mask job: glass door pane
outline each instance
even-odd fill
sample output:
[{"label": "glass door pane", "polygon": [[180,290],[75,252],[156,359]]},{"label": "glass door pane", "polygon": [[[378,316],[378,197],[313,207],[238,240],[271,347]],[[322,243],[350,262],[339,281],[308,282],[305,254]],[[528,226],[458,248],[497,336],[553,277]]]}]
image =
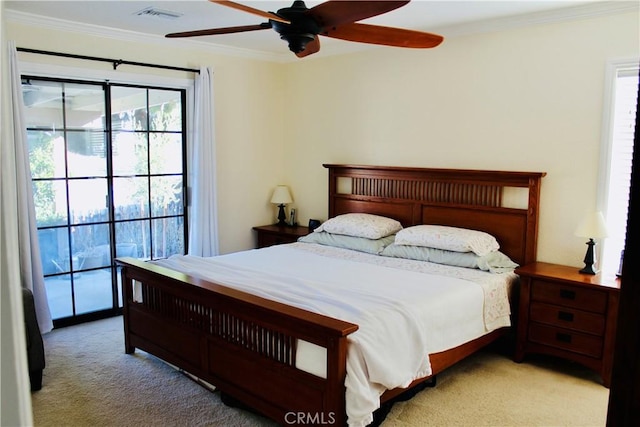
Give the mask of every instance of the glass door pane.
[{"label": "glass door pane", "polygon": [[113,134],[113,194],[115,218],[115,240],[117,245],[136,245],[130,248],[142,259],[155,259],[183,253],[185,245],[184,208],[184,163],[185,141],[183,117],[184,113],[184,92],[179,91],[123,86],[113,86],[111,90],[112,101],[111,105],[114,128],[118,130]]},{"label": "glass door pane", "polygon": [[105,115],[105,85],[34,79],[25,79],[23,83],[26,121],[28,126],[29,155],[33,181],[34,198],[45,284],[53,319],[70,318],[97,311],[113,309],[113,286],[111,262],[111,242],[109,206],[108,151]]},{"label": "glass door pane", "polygon": [[184,205],[186,140],[183,119],[185,115],[185,91],[39,78],[23,78],[23,92],[38,235],[49,303],[54,323],[78,323],[73,319],[95,317],[95,313],[117,313],[122,304],[119,270],[115,263],[116,256],[152,259],[184,253],[186,211]]}]

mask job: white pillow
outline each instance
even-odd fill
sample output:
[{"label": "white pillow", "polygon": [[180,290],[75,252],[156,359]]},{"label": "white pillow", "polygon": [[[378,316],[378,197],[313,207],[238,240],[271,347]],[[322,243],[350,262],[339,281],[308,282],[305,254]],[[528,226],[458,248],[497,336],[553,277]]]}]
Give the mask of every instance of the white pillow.
[{"label": "white pillow", "polygon": [[480,231],[454,227],[435,225],[419,225],[406,228],[398,232],[395,239],[395,244],[428,247],[445,250],[460,252],[472,252],[479,256],[484,256],[499,249],[499,245],[495,237],[487,233]]},{"label": "white pillow", "polygon": [[403,228],[399,221],[389,218],[372,214],[360,213],[349,213],[347,214],[339,215],[326,221],[313,231],[316,232],[325,232],[372,239],[377,239],[394,234]]}]

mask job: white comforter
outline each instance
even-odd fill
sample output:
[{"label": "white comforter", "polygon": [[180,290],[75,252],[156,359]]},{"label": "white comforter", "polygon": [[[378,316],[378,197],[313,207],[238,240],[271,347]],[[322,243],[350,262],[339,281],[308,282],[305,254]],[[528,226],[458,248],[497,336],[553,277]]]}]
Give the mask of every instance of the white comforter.
[{"label": "white comforter", "polygon": [[349,426],[364,426],[372,422],[372,414],[379,406],[379,397],[385,390],[409,385],[412,380],[432,374],[428,354],[446,350],[478,337],[496,328],[509,325],[508,285],[515,276],[511,274],[498,275],[475,270],[383,257],[312,244],[296,243],[208,258],[176,256],[155,263],[169,268],[301,308],[358,324],[359,330],[348,336],[349,347],[347,356],[346,405]]}]

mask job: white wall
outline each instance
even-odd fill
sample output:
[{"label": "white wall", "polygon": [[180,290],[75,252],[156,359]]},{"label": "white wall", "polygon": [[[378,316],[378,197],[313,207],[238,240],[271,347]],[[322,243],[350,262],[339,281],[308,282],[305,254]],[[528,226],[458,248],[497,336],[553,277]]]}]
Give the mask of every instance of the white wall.
[{"label": "white wall", "polygon": [[286,148],[288,180],[292,183],[301,217],[327,218],[327,175],[321,163],[344,163],[482,169],[540,171],[549,174],[543,179],[538,254],[539,260],[580,266],[586,249],[584,239],[572,235],[584,212],[595,208],[599,149],[603,109],[604,72],[607,60],[640,55],[638,13],[628,13],[566,23],[542,25],[508,31],[449,39],[436,49],[419,51],[385,48],[365,53],[313,61],[301,61],[287,67],[287,95],[289,99]]}]

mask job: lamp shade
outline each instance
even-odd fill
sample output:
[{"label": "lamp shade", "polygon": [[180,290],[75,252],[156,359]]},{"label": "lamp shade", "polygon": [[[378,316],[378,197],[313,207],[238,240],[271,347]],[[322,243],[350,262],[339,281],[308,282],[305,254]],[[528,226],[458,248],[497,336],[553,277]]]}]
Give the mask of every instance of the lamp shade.
[{"label": "lamp shade", "polygon": [[275,189],[272,196],[270,202],[274,204],[288,204],[293,202],[289,189],[286,185],[278,185]]},{"label": "lamp shade", "polygon": [[579,237],[592,238],[602,238],[607,237],[608,234],[605,221],[601,211],[596,212],[592,212],[586,215],[578,226],[574,234]]}]

